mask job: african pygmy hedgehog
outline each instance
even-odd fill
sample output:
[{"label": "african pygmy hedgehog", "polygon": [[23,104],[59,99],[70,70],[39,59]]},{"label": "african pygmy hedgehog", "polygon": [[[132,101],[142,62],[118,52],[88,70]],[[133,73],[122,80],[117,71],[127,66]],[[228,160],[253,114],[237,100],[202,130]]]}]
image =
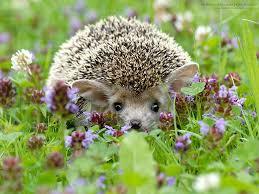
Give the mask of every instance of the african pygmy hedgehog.
[{"label": "african pygmy hedgehog", "polygon": [[81,98],[79,101],[80,108],[83,108],[87,103],[85,102],[91,102],[92,110],[101,111],[109,111],[116,112],[125,124],[129,125],[136,129],[147,129],[154,125],[159,118],[159,112],[164,111],[169,102],[168,87],[172,87],[174,91],[178,91],[190,81],[196,73],[198,68],[197,64],[191,61],[190,57],[171,37],[160,31],[153,25],[141,22],[136,19],[128,19],[121,17],[110,17],[93,25],[88,25],[69,40],[62,45],[61,48],[54,57],[54,62],[51,68],[47,85],[52,86],[59,80],[63,80],[72,87],[78,87]]}]

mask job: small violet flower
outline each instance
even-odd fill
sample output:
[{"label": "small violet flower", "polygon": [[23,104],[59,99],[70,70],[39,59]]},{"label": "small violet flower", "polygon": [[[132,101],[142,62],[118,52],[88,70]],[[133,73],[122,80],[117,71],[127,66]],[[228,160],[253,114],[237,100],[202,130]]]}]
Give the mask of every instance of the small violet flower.
[{"label": "small violet flower", "polygon": [[0,32],[0,44],[4,44],[9,42],[11,38],[11,37],[10,33],[6,32]]},{"label": "small violet flower", "polygon": [[113,135],[117,132],[116,131],[113,127],[107,125],[103,126],[107,129],[105,132],[106,135],[115,136]]},{"label": "small violet flower", "polygon": [[166,178],[167,186],[169,186],[170,187],[174,185],[176,181],[175,177],[168,177]]},{"label": "small violet flower", "polygon": [[131,129],[131,126],[127,125],[123,125],[125,126],[121,127],[121,131],[124,133],[127,133],[128,130]]},{"label": "small violet flower", "polygon": [[65,146],[67,147],[76,148],[74,149],[79,149],[83,148],[87,149],[91,143],[92,144],[94,141],[94,140],[98,138],[98,134],[97,136],[93,131],[89,129],[89,130],[85,132],[77,131],[72,132],[71,136],[66,136],[65,139]]},{"label": "small violet flower", "polygon": [[194,83],[200,82],[200,77],[198,73],[196,73],[193,78],[192,82],[196,82]]},{"label": "small violet flower", "polygon": [[221,98],[227,98],[228,94],[228,90],[226,86],[225,85],[221,85],[218,93],[220,99]]},{"label": "small violet flower", "polygon": [[190,140],[191,134],[188,133],[182,136],[180,136],[176,139],[175,148],[177,151],[187,151],[189,147],[189,146],[191,143],[191,138]]},{"label": "small violet flower", "polygon": [[160,115],[160,119],[159,117],[160,121],[161,122],[163,123],[172,122],[173,118],[173,116],[171,112],[161,112]]},{"label": "small violet flower", "polygon": [[71,88],[62,81],[58,81],[54,87],[45,88],[45,95],[42,99],[47,105],[48,109],[52,112],[56,112],[59,113],[64,116],[70,113],[77,113],[79,109],[77,105],[75,103],[76,98],[76,94],[78,90],[74,88]]},{"label": "small violet flower", "polygon": [[208,125],[202,121],[199,121],[198,123],[200,126],[200,133],[205,136],[208,135],[210,129],[209,125]]},{"label": "small violet flower", "polygon": [[94,140],[98,138],[98,135],[94,134],[92,130],[89,130],[85,132],[85,137],[83,141],[82,140],[82,145],[84,148],[88,148],[90,144],[91,144],[95,141]]},{"label": "small violet flower", "polygon": [[97,187],[101,189],[105,189],[106,186],[104,182],[105,182],[106,178],[106,177],[102,175],[102,176],[99,177],[96,182]]},{"label": "small violet flower", "polygon": [[10,79],[6,77],[0,77],[0,106],[7,107],[9,107],[14,104],[15,100],[16,92],[16,90],[11,79]]},{"label": "small violet flower", "polygon": [[223,118],[219,118],[221,119],[216,120],[215,124],[215,128],[217,129],[219,133],[223,134],[225,131],[226,126],[226,122]]}]

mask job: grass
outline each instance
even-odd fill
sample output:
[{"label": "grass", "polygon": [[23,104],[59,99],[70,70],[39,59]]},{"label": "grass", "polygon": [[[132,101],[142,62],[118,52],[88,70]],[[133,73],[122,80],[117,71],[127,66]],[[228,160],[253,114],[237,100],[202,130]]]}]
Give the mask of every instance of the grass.
[{"label": "grass", "polygon": [[[39,90],[43,89],[54,54],[62,43],[71,36],[71,17],[77,17],[83,23],[87,23],[91,18],[87,14],[94,10],[97,14],[97,20],[104,18],[109,15],[126,15],[126,8],[130,8],[136,11],[138,18],[142,20],[148,15],[154,23],[156,14],[152,0],[143,2],[127,0],[101,1],[88,0],[82,12],[75,9],[76,1],[68,0],[26,1],[19,6],[19,1],[1,1],[0,16],[1,20],[0,32],[8,32],[11,37],[9,41],[0,44],[0,69],[11,81],[16,90],[15,102],[9,107],[0,105],[0,193],[49,193],[56,191],[63,193],[71,188],[76,193],[98,193],[102,192],[111,194],[134,193],[157,193],[161,194],[172,193],[197,193],[201,191],[193,186],[199,176],[211,173],[219,175],[220,185],[206,190],[205,193],[229,194],[240,193],[258,193],[259,171],[259,155],[257,149],[259,145],[258,133],[259,127],[258,118],[252,114],[259,111],[259,69],[256,54],[259,50],[258,23],[259,14],[256,10],[256,5],[243,9],[219,9],[209,6],[205,7],[198,2],[182,1],[174,1],[169,8],[169,13],[174,14],[184,13],[187,9],[192,12],[194,19],[179,33],[171,22],[162,22],[159,27],[170,36],[174,36],[177,42],[190,53],[194,61],[199,62],[201,75],[200,82],[206,82],[204,90],[197,92],[192,88],[187,89],[195,94],[192,101],[188,101],[186,96],[182,94],[172,99],[174,118],[160,123],[158,128],[153,129],[149,134],[132,132],[121,136],[106,135],[104,125],[92,121],[90,129],[99,137],[85,150],[78,144],[65,148],[64,136],[71,136],[74,131],[82,133],[86,130],[82,127],[75,128],[71,123],[72,116],[64,117],[56,113],[49,111],[45,104],[35,103],[29,95],[28,88]],[[29,49],[35,54],[35,62],[41,69],[39,73],[29,76],[25,73],[11,70],[11,57],[18,49]],[[217,104],[214,96],[219,94],[219,87],[223,84],[229,89],[235,84],[238,88],[236,96],[240,99],[243,97],[247,99],[242,107],[230,103],[228,99],[223,100],[217,96]],[[194,36],[197,26],[208,25],[214,28],[212,35],[201,41],[195,40]],[[228,38],[239,37],[239,47],[232,47],[222,46],[222,38],[219,34],[223,31],[227,33]],[[215,123],[222,117],[227,123],[224,133],[219,133],[219,126]],[[202,134],[199,120],[208,125],[209,131],[207,135]],[[213,72],[219,76],[214,82],[209,82],[206,76],[213,80]],[[191,134],[191,143],[182,137],[188,133]],[[38,123],[44,123],[45,129],[40,132]],[[110,123],[115,128],[121,128],[117,123]],[[185,146],[176,149],[179,142]],[[230,75],[227,81],[223,79],[226,74]],[[237,72],[241,79],[236,75],[229,72]],[[101,181],[101,176],[105,176],[105,181]],[[167,182],[173,180],[172,185]],[[0,95],[0,100],[4,97]]]}]

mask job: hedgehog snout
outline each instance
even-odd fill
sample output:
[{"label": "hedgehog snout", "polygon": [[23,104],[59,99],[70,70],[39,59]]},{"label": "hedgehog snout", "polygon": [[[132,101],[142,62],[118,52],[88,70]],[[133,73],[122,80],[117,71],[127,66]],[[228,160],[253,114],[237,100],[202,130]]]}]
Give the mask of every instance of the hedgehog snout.
[{"label": "hedgehog snout", "polygon": [[134,119],[130,121],[130,125],[132,129],[137,129],[137,130],[141,128],[142,122],[141,124],[141,120],[135,119]]}]

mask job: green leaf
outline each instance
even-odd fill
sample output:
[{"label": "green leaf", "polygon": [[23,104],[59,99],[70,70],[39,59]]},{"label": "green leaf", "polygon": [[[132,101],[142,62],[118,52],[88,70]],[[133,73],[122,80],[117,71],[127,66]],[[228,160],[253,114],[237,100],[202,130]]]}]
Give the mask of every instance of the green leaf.
[{"label": "green leaf", "polygon": [[94,131],[98,131],[100,129],[99,125],[95,125],[91,127],[91,130]]},{"label": "green leaf", "polygon": [[43,185],[54,186],[56,183],[56,176],[54,172],[52,171],[46,171],[44,172],[43,172],[39,175],[38,180],[38,184]]},{"label": "green leaf", "polygon": [[245,143],[240,145],[235,151],[234,154],[234,158],[238,158],[243,161],[249,161],[254,160],[258,158],[259,158],[259,154],[257,149],[255,148],[259,148],[259,141],[257,140],[253,140],[251,139]]},{"label": "green leaf", "polygon": [[166,165],[161,165],[161,168],[163,171],[164,172],[169,176],[177,176],[181,174],[183,170],[181,166],[177,164],[173,163],[172,164]]},{"label": "green leaf", "polygon": [[139,193],[155,193],[155,171],[154,160],[151,152],[149,149],[149,147],[142,134],[134,132],[131,132],[123,139],[121,148],[119,154],[119,165],[122,172],[122,180],[129,190],[129,193],[135,194]]},{"label": "green leaf", "polygon": [[194,96],[200,93],[204,90],[205,84],[204,82],[198,82],[196,83],[192,83],[192,85],[188,87],[183,87],[181,90],[181,92],[185,94],[185,95],[189,95]]},{"label": "green leaf", "polygon": [[221,184],[222,187],[228,187],[233,188],[239,191],[247,191],[247,193],[253,192],[254,193],[258,193],[259,191],[259,190],[255,185],[245,182],[239,180],[234,177],[226,176],[224,177],[222,177]]}]

